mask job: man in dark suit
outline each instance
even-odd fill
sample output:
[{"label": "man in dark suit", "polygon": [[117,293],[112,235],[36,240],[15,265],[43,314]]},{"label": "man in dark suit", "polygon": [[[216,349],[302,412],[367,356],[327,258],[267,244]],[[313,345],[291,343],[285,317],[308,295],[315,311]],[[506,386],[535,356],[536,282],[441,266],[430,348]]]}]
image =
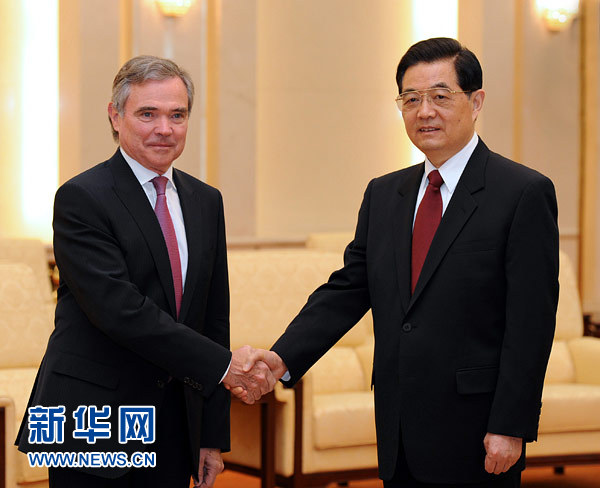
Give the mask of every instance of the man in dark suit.
[{"label": "man in dark suit", "polygon": [[373,378],[380,478],[386,487],[436,486],[519,487],[524,463],[525,443],[536,440],[542,387],[553,336],[558,295],[558,241],[556,197],[551,181],[539,173],[490,151],[474,131],[475,122],[483,104],[482,71],[476,56],[453,39],[435,38],[414,44],[401,59],[396,76],[400,94],[397,99],[409,138],[427,156],[425,162],[372,180],[366,189],[353,242],[345,250],[343,268],[333,273],[328,282],[311,294],[309,301],[269,352],[259,352],[253,357],[266,359],[274,372],[287,385],[292,385],[371,308],[373,316],[375,342]]},{"label": "man in dark suit", "polygon": [[[193,475],[197,486],[211,486],[223,467],[221,452],[229,449],[229,392],[222,386],[243,385],[249,402],[273,386],[274,380],[264,363],[245,376],[240,369],[248,348],[229,353],[229,299],[223,203],[219,191],[171,166],[183,150],[194,93],[191,78],[172,61],[144,55],[127,62],[116,75],[108,111],[113,134],[120,147],[111,158],[68,181],[56,193],[54,212],[54,250],[60,275],[55,325],[29,401],[30,415],[25,415],[18,438],[19,449],[25,452],[126,453],[114,463],[98,457],[49,468],[50,487],[188,487]],[[62,440],[42,444],[37,427],[44,418],[43,407],[63,407]],[[134,453],[156,453],[156,467],[130,467],[140,459]],[[143,417],[129,410],[129,423],[121,408],[142,407]]]}]

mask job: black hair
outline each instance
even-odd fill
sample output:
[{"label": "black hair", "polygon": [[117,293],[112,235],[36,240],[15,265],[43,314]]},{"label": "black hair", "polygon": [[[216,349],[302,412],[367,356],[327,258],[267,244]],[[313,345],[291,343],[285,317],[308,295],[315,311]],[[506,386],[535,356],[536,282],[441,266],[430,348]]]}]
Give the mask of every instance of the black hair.
[{"label": "black hair", "polygon": [[419,63],[430,63],[441,60],[448,59],[454,59],[454,65],[458,83],[461,89],[465,91],[474,91],[482,88],[482,71],[480,63],[474,53],[465,47],[456,40],[451,38],[438,37],[421,41],[411,46],[401,59],[397,69],[396,80],[400,92],[402,92],[402,80],[407,69]]}]

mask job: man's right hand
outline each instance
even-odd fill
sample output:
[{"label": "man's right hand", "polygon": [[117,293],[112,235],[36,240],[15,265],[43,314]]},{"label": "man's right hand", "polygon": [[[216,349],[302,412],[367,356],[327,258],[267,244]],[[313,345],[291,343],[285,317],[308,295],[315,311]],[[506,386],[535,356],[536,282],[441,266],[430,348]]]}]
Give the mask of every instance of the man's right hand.
[{"label": "man's right hand", "polygon": [[255,349],[252,354],[249,355],[243,370],[249,370],[258,362],[262,362],[267,365],[274,376],[275,380],[278,381],[288,370],[288,369],[281,358],[276,352],[262,349]]},{"label": "man's right hand", "polygon": [[261,398],[261,396],[272,391],[277,381],[268,365],[260,359],[261,356],[258,351],[250,346],[244,346],[232,352],[232,358],[231,365],[227,374],[223,380],[223,385],[237,397],[246,403],[252,404]]}]

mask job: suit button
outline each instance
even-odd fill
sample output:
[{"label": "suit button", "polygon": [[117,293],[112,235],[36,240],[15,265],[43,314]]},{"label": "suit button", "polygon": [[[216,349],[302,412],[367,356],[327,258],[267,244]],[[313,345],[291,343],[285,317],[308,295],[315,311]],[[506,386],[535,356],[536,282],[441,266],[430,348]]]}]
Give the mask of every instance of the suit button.
[{"label": "suit button", "polygon": [[157,387],[162,389],[163,388],[165,387],[165,382],[161,380],[157,380]]},{"label": "suit button", "polygon": [[188,385],[189,385],[191,381],[189,377],[185,377],[184,379],[184,383]]},{"label": "suit button", "polygon": [[405,332],[410,332],[412,329],[412,325],[409,323],[404,323],[402,326],[402,330]]},{"label": "suit button", "polygon": [[201,384],[197,384],[196,387],[199,391],[202,391],[203,389],[203,385]]}]

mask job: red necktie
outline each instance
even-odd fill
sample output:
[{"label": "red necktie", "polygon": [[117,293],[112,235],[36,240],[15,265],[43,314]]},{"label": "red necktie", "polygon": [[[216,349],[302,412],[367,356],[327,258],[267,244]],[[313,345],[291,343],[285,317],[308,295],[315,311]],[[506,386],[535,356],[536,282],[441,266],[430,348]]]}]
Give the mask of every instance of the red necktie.
[{"label": "red necktie", "polygon": [[412,250],[411,279],[411,291],[414,293],[415,288],[431,243],[441,220],[443,205],[440,190],[443,180],[437,169],[428,174],[429,183],[424,196],[418,209],[413,229]]},{"label": "red necktie", "polygon": [[165,192],[168,179],[162,175],[151,179],[157,193],[156,205],[154,210],[159,222],[164,237],[168,252],[172,273],[175,296],[177,316],[179,315],[182,293],[182,277],[179,250],[174,226],[167,206],[167,202]]}]

